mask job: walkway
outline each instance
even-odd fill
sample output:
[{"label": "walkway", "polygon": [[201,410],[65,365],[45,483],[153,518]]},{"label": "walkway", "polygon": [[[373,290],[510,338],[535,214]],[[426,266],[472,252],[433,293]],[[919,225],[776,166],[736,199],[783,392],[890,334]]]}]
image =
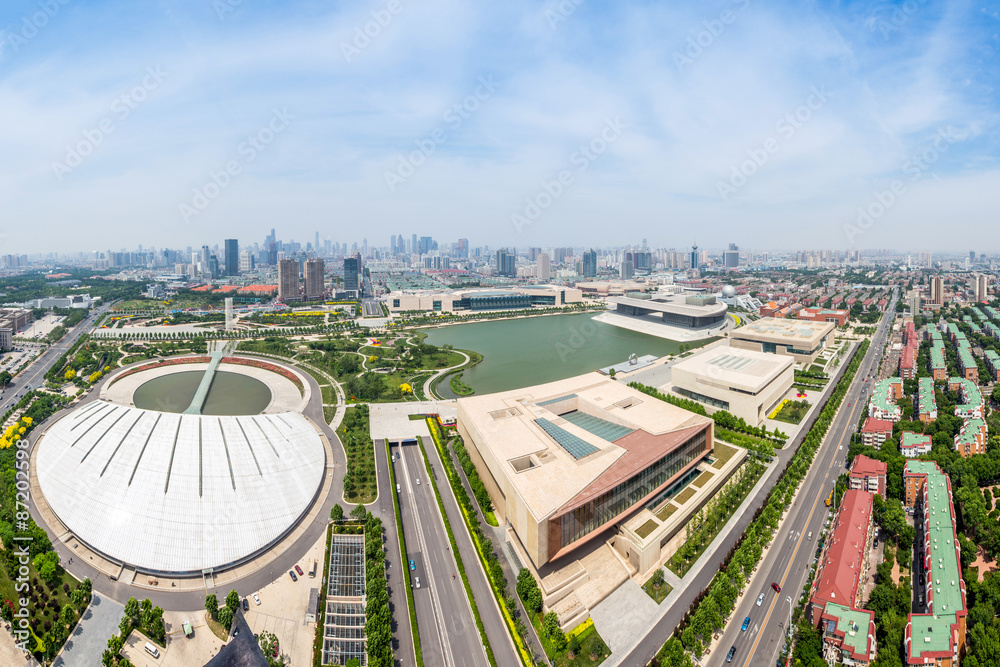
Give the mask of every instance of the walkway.
[{"label": "walkway", "polygon": [[94,591],[91,603],[61,652],[52,664],[57,667],[91,667],[99,662],[111,636],[119,633],[119,625],[124,609],[123,605]]},{"label": "walkway", "polygon": [[425,382],[423,390],[424,392],[424,396],[429,400],[434,400],[440,398],[432,393],[431,388],[434,381],[438,378],[470,362],[470,357],[465,353],[459,350],[451,350],[463,356],[464,360],[459,364],[443,369],[431,375]]},{"label": "walkway", "polygon": [[235,348],[235,343],[232,341],[221,341],[223,342],[212,341],[209,345],[213,348],[210,353],[211,359],[205,372],[188,408],[183,413],[188,414],[200,415],[216,371],[221,363],[223,358]]}]

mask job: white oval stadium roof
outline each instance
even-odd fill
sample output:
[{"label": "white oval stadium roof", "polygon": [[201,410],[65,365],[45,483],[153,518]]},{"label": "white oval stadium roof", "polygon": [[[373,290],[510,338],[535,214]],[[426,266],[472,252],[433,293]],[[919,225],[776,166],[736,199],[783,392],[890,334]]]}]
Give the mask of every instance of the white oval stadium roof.
[{"label": "white oval stadium roof", "polygon": [[53,424],[38,443],[36,468],[39,485],[51,509],[76,537],[105,556],[145,570],[168,573],[193,572],[230,565],[252,556],[282,537],[308,509],[324,477],[325,449],[315,427],[299,413],[231,417],[173,414],[128,407],[98,400],[81,407]]}]

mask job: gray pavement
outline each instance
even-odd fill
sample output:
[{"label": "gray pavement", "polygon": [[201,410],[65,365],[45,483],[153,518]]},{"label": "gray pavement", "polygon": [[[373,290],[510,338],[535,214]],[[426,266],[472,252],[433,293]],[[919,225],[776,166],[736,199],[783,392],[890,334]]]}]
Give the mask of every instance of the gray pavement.
[{"label": "gray pavement", "polygon": [[[458,571],[454,556],[420,450],[415,442],[394,449],[401,452],[401,460],[394,464],[400,489],[400,506],[408,552],[406,558],[414,560],[414,570],[409,573],[412,581],[419,579],[420,587],[413,586],[414,600],[420,629],[423,658],[426,664],[448,667],[479,665],[485,667],[488,663],[461,577],[456,576]],[[467,570],[475,564],[463,560]],[[442,486],[448,486],[442,474]]]},{"label": "gray pavement", "polygon": [[107,646],[108,640],[114,635],[119,633],[119,625],[123,615],[124,605],[95,592],[91,602],[83,617],[53,663],[54,667],[92,667],[100,662],[100,657]]}]

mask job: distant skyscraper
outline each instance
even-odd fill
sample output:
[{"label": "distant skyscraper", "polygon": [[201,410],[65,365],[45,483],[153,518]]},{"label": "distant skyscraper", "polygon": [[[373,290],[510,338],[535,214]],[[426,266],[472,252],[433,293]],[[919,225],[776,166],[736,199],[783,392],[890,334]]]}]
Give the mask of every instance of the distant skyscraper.
[{"label": "distant skyscraper", "polygon": [[512,277],[516,276],[516,255],[505,248],[497,251],[496,256],[496,275]]},{"label": "distant skyscraper", "polygon": [[343,269],[344,277],[344,289],[348,291],[357,291],[360,289],[359,285],[360,263],[357,257],[348,257],[344,259]]},{"label": "distant skyscraper", "polygon": [[285,301],[293,301],[300,299],[299,288],[299,271],[298,262],[294,259],[281,259],[278,263],[278,297]]},{"label": "distant skyscraper", "polygon": [[983,274],[978,274],[973,277],[973,283],[972,283],[974,298],[977,302],[988,300],[988,287],[989,283],[988,276]]},{"label": "distant skyscraper", "polygon": [[324,263],[323,259],[317,258],[311,258],[306,261],[305,266],[305,295],[307,300],[316,300],[322,297],[325,291],[324,278]]},{"label": "distant skyscraper", "polygon": [[255,268],[254,255],[250,250],[245,250],[240,253],[239,268],[241,273],[252,272]]},{"label": "distant skyscraper", "polygon": [[592,248],[591,250],[584,252],[582,266],[583,271],[582,275],[586,278],[592,278],[597,276],[597,254]]},{"label": "distant skyscraper", "polygon": [[224,251],[225,255],[224,259],[226,276],[236,276],[239,274],[240,264],[239,244],[237,239],[226,239],[224,242]]},{"label": "distant skyscraper", "polygon": [[549,280],[551,276],[550,260],[549,255],[545,253],[542,253],[538,255],[536,262],[537,269],[536,274],[540,280]]},{"label": "distant skyscraper", "polygon": [[198,260],[201,265],[201,272],[204,274],[210,273],[210,258],[211,254],[208,245],[203,245],[201,249],[199,258]]},{"label": "distant skyscraper", "polygon": [[464,238],[460,238],[458,241],[456,250],[457,252],[457,257],[462,258],[469,258],[469,243],[468,239]]},{"label": "distant skyscraper", "polygon": [[738,246],[730,242],[728,250],[724,251],[723,256],[723,264],[725,268],[737,268],[739,265],[739,255]]},{"label": "distant skyscraper", "polygon": [[694,244],[690,253],[690,268],[695,269],[699,267],[700,263],[699,258],[699,254],[697,244]]},{"label": "distant skyscraper", "polygon": [[620,270],[620,277],[623,279],[629,279],[633,278],[634,274],[634,268],[632,260],[625,260],[621,263]]}]

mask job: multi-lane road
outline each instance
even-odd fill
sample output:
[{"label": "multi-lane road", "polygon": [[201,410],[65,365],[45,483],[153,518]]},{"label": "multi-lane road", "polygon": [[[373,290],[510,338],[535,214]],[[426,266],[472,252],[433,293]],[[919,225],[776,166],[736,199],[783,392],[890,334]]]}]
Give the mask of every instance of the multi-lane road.
[{"label": "multi-lane road", "polygon": [[[417,444],[413,443],[391,448],[394,458],[397,454],[401,457],[392,463],[399,488],[400,509],[407,549],[405,568],[409,568],[421,640],[421,650],[425,664],[446,667],[481,666],[486,667],[488,663],[456,563],[442,517],[427,472],[423,456]],[[475,566],[479,563],[466,563],[466,567]],[[450,493],[450,489],[442,489],[442,493]]]},{"label": "multi-lane road", "polygon": [[[774,665],[783,647],[791,612],[797,606],[818,546],[817,542],[830,511],[826,504],[837,478],[846,471],[846,458],[851,435],[855,430],[868,398],[887,338],[890,334],[896,303],[896,297],[890,303],[840,407],[800,489],[777,535],[765,554],[746,594],[736,609],[708,663],[712,665],[723,665],[730,648],[735,647],[732,665]],[[746,630],[741,629],[747,616],[751,619]],[[780,587],[781,593],[774,592],[772,582]],[[756,605],[760,594],[765,595],[761,605]]]}]

